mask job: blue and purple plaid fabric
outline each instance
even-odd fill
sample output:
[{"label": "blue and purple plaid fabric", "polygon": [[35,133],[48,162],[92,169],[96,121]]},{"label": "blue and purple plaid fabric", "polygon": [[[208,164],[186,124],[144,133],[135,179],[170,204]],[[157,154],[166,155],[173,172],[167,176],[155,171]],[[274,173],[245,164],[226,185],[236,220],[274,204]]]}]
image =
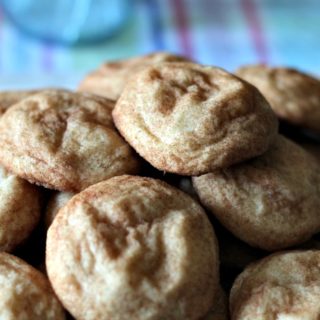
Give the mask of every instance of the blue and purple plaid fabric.
[{"label": "blue and purple plaid fabric", "polygon": [[158,50],[167,50],[188,56],[202,63],[221,66],[231,71],[240,65],[251,63],[266,63],[274,65],[288,65],[316,74],[320,73],[319,55],[320,49],[320,2],[316,0],[260,0],[135,0],[133,14],[125,29],[116,36],[102,43],[85,47],[66,47],[54,45],[33,39],[15,29],[2,13],[0,17],[0,88],[23,88],[43,86],[58,86],[75,87],[84,74],[106,60],[128,57]]}]

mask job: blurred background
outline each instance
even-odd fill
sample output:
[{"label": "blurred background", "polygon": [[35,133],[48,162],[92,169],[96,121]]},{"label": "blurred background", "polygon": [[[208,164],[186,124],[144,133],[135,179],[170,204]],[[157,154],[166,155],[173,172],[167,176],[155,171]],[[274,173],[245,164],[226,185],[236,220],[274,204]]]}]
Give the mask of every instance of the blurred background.
[{"label": "blurred background", "polygon": [[194,59],[204,64],[218,65],[230,71],[243,64],[256,63],[264,63],[274,65],[288,65],[316,75],[320,73],[319,53],[320,49],[320,1],[316,0],[165,0],[0,0],[0,89],[27,88],[54,86],[75,88],[85,74],[107,60],[119,59],[161,50],[182,54]]}]

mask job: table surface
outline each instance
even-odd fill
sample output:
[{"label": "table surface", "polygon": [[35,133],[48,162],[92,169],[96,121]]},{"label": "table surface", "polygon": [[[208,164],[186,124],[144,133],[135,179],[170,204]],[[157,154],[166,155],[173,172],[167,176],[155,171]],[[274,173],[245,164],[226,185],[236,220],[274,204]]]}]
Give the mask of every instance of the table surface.
[{"label": "table surface", "polygon": [[319,74],[320,30],[319,16],[320,2],[316,0],[269,0],[263,1],[253,0],[135,0],[132,17],[123,30],[113,38],[98,44],[80,47],[67,47],[50,44],[31,38],[17,30],[0,11],[0,89],[47,87],[45,86],[60,86],[74,88],[84,75],[104,61],[132,56],[160,50],[165,50],[186,55],[204,64],[218,65],[231,71],[240,65],[251,63],[265,63],[273,65],[288,65],[315,74]]}]

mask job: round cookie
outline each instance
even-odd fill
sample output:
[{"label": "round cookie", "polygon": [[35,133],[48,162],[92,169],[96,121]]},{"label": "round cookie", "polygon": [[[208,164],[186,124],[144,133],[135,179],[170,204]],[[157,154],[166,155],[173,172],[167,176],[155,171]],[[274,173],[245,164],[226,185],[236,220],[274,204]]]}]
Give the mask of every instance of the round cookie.
[{"label": "round cookie", "polygon": [[266,320],[291,319],[310,319],[314,320],[320,318],[320,250],[309,251],[297,251],[278,253],[265,258],[260,261],[249,266],[245,270],[236,280],[231,291],[230,304],[231,320],[253,319]]},{"label": "round cookie", "polygon": [[241,67],[236,72],[237,75],[257,87],[266,98],[274,111],[279,117],[293,124],[320,132],[320,81],[312,76],[303,73],[297,70],[288,68],[273,68],[262,65],[254,65]]},{"label": "round cookie", "polygon": [[11,107],[0,119],[0,161],[4,167],[29,181],[46,187],[63,191],[80,191],[88,186],[113,176],[125,173],[133,173],[137,171],[138,163],[133,151],[117,132],[112,124],[111,110],[114,104],[105,98],[83,93],[75,93],[65,90],[51,90],[42,92],[25,99]]},{"label": "round cookie", "polygon": [[187,195],[163,182],[155,179],[131,176],[118,176],[92,186],[73,197],[59,212],[49,229],[47,238],[46,261],[48,275],[55,291],[68,311],[78,320],[131,319],[141,320],[152,319],[199,319],[208,312],[215,300],[219,283],[217,242],[212,227],[200,205]]},{"label": "round cookie", "polygon": [[233,164],[258,155],[266,151],[275,138],[277,130],[277,119],[268,104],[259,92],[253,86],[218,68],[202,66],[192,63],[163,63],[143,69],[127,86],[116,104],[113,114],[115,124],[121,133],[134,149],[157,169],[183,175],[197,175],[209,172],[217,168],[227,167]]},{"label": "round cookie", "polygon": [[18,258],[3,252],[0,255],[0,319],[5,320],[25,320],[29,319],[36,320],[65,320],[65,313],[60,303],[56,297],[48,281],[44,275]]},{"label": "round cookie", "polygon": [[71,192],[55,192],[50,195],[50,196],[46,207],[44,219],[46,229],[48,229],[58,212],[75,194]]},{"label": "round cookie", "polygon": [[320,166],[315,158],[293,142],[279,135],[274,145],[262,156],[226,169],[218,170],[208,174],[193,178],[193,184],[202,202],[217,218],[220,222],[236,236],[251,245],[270,251],[277,250],[302,243],[307,240],[314,234],[320,231],[319,209],[320,205]]},{"label": "round cookie", "polygon": [[79,86],[78,90],[89,92],[106,97],[112,100],[117,100],[121,94],[130,77],[134,77],[136,73],[137,73],[146,67],[157,63],[164,62],[189,61],[186,58],[168,53],[164,52],[157,52],[151,54],[127,59],[108,62],[103,63],[98,69],[91,72],[83,79]]},{"label": "round cookie", "polygon": [[40,201],[41,191],[35,186],[30,184],[26,181],[12,174],[0,166],[0,251],[11,251],[25,240],[26,240],[38,223],[40,218]]}]

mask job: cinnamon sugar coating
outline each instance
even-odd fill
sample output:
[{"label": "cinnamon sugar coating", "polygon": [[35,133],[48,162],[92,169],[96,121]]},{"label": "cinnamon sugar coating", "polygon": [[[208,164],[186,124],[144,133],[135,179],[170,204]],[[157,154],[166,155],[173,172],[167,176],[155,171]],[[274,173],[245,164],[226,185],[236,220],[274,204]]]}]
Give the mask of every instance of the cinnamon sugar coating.
[{"label": "cinnamon sugar coating", "polygon": [[138,74],[127,85],[113,111],[113,116],[116,127],[133,148],[145,159],[158,169],[183,175],[197,175],[209,172],[217,168],[223,168],[261,154],[267,150],[275,138],[277,130],[277,119],[266,101],[254,87],[221,69],[213,67],[207,67],[192,63],[172,63],[160,64],[146,68]]},{"label": "cinnamon sugar coating", "polygon": [[215,302],[219,283],[218,268],[218,255],[217,244],[213,230],[202,208],[191,197],[159,180],[134,176],[118,176],[92,186],[73,197],[59,212],[48,231],[46,258],[48,275],[56,293],[70,313],[78,320],[129,319],[198,319],[206,314]]}]

